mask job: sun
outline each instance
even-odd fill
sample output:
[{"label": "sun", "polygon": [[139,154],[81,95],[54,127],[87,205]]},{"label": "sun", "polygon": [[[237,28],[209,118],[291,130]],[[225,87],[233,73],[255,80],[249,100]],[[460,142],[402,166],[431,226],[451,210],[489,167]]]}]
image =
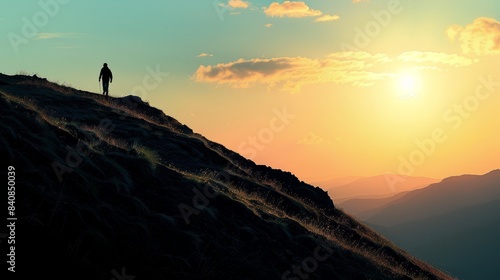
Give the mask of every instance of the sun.
[{"label": "sun", "polygon": [[409,98],[416,97],[421,90],[422,83],[418,73],[411,71],[406,71],[398,74],[396,78],[396,88],[398,95],[402,98]]}]

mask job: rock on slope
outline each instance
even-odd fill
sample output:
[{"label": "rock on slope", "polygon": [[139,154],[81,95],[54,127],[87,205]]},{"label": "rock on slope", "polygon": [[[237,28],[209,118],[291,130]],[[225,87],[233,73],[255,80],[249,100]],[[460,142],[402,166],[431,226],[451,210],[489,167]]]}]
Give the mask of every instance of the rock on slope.
[{"label": "rock on slope", "polygon": [[326,192],[300,181],[290,173],[257,165],[220,145],[212,142],[135,97],[105,99],[101,96],[58,85],[35,77],[0,75],[1,136],[0,143],[2,161],[16,169],[16,214],[18,218],[16,230],[16,275],[49,276],[53,279],[154,279],[447,279],[447,275],[410,256],[368,228],[336,209]]}]

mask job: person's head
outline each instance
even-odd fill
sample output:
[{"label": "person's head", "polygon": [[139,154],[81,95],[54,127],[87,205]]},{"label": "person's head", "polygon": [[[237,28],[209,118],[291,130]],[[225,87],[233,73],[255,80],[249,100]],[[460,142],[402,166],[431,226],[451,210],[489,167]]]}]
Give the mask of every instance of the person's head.
[{"label": "person's head", "polygon": [[107,67],[107,63],[105,63],[104,62],[103,67]]}]

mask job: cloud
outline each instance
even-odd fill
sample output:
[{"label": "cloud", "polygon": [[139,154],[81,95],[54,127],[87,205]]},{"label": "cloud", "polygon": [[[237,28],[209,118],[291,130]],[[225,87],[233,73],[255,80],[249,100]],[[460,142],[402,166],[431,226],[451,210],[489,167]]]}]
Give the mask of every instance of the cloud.
[{"label": "cloud", "polygon": [[315,19],[314,22],[320,22],[335,21],[340,19],[341,18],[337,15],[324,15],[322,16],[321,16]]},{"label": "cloud", "polygon": [[[42,40],[57,39],[78,38],[84,35],[85,34],[79,33],[37,33],[34,38],[34,40]],[[65,43],[69,41],[65,40],[60,40],[55,44],[54,48],[59,49],[73,49],[80,48],[81,46],[73,44],[72,44]]]},{"label": "cloud", "polygon": [[457,25],[453,25],[448,28],[446,32],[451,41],[457,41],[460,45],[463,53],[468,54],[484,55],[493,54],[500,54],[500,23],[494,19],[482,17],[476,19],[470,24],[463,27]]},{"label": "cloud", "polygon": [[371,67],[385,64],[394,61],[385,54],[373,54],[361,51],[348,51],[346,52],[338,52],[328,55],[328,58],[347,63],[352,67],[357,64],[357,70],[363,69],[367,69]]},{"label": "cloud", "polygon": [[77,38],[84,36],[86,34],[80,33],[37,33],[34,38],[34,40],[39,40],[58,39]]},{"label": "cloud", "polygon": [[433,52],[427,52],[414,51],[410,52],[405,52],[398,56],[398,59],[403,62],[416,63],[420,64],[433,65],[443,65],[455,67],[461,67],[468,66],[477,62],[477,60],[454,54],[441,53]]},{"label": "cloud", "polygon": [[313,132],[310,132],[304,136],[299,140],[298,139],[297,144],[306,145],[315,145],[323,143],[325,141],[322,137],[318,135]]},{"label": "cloud", "polygon": [[197,57],[211,57],[214,55],[212,54],[204,53],[200,53]]},{"label": "cloud", "polygon": [[268,24],[263,25],[268,28],[272,26],[272,24],[268,23]]},{"label": "cloud", "polygon": [[272,17],[289,17],[294,18],[311,17],[315,17],[320,16],[323,14],[321,11],[312,9],[307,6],[304,2],[297,2],[285,1],[281,4],[275,2],[271,3],[269,7],[264,10],[266,15]]},{"label": "cloud", "polygon": [[37,40],[49,39],[62,38],[74,37],[78,34],[72,33],[37,33],[34,39]]},{"label": "cloud", "polygon": [[314,59],[302,57],[282,57],[266,59],[257,58],[248,60],[242,59],[233,62],[225,63],[221,63],[214,66],[199,66],[193,78],[198,82],[206,82],[220,84],[226,84],[236,88],[246,88],[258,84],[266,85],[269,89],[278,87],[282,90],[292,92],[299,92],[304,85],[326,82],[334,82],[338,84],[349,84],[363,87],[372,85],[376,82],[390,77],[390,74],[371,71],[370,68],[376,64],[383,61],[380,56],[373,56],[367,53],[350,52],[339,55],[334,55],[321,59]]},{"label": "cloud", "polygon": [[360,51],[333,53],[323,58],[289,57],[241,59],[231,62],[214,65],[200,65],[192,78],[198,82],[213,83],[219,85],[228,85],[234,88],[247,88],[257,85],[263,85],[269,89],[278,89],[295,93],[300,92],[304,85],[330,82],[360,87],[369,87],[381,81],[387,80],[393,77],[401,66],[418,68],[423,71],[427,70],[442,70],[451,67],[465,67],[477,62],[477,59],[471,59],[455,54],[428,52],[406,52],[394,57],[383,54],[372,54]]},{"label": "cloud", "polygon": [[353,3],[368,2],[370,1],[368,0],[352,0]]},{"label": "cloud", "polygon": [[457,25],[451,25],[446,31],[448,38],[452,41],[454,41],[457,36],[463,29],[461,26]]},{"label": "cloud", "polygon": [[248,8],[249,6],[248,2],[240,0],[231,0],[228,2],[228,6],[232,8]]},{"label": "cloud", "polygon": [[337,15],[328,15],[318,10],[311,9],[308,5],[303,2],[284,1],[282,4],[275,2],[271,3],[269,7],[264,10],[265,14],[270,17],[282,17],[297,18],[312,17],[316,17],[315,22],[322,22],[335,21],[341,18]]}]

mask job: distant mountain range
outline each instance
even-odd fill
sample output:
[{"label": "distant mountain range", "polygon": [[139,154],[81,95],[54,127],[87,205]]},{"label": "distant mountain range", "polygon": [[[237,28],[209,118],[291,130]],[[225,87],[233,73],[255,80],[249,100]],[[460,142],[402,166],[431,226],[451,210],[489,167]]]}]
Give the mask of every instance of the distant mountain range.
[{"label": "distant mountain range", "polygon": [[313,181],[311,182],[312,184],[321,186],[324,189],[330,189],[339,186],[348,184],[353,182],[364,177],[359,176],[346,176],[348,177],[343,177],[326,180],[320,181]]},{"label": "distant mountain range", "polygon": [[369,198],[365,199],[361,198],[348,199],[337,204],[337,206],[346,212],[359,218],[363,219],[366,215],[370,215],[373,210],[380,208],[404,196],[407,192],[401,192],[392,196],[384,198]]},{"label": "distant mountain range", "polygon": [[7,166],[12,166],[16,189],[16,238],[15,253],[16,279],[45,278],[49,279],[98,280],[122,279],[181,280],[326,279],[451,279],[451,277],[403,251],[368,227],[336,208],[326,192],[299,180],[291,173],[256,164],[219,144],[209,140],[135,96],[118,98],[108,97],[63,86],[36,77],[0,75],[0,156],[4,165],[4,180],[7,179]]},{"label": "distant mountain range", "polygon": [[[447,178],[438,183],[432,184],[428,187],[398,195],[390,198],[377,200],[360,200],[348,201],[341,205],[348,213],[350,209],[356,212],[356,216],[409,252],[423,259],[461,279],[497,279],[500,274],[499,258],[500,245],[500,170],[495,170],[483,175],[465,175]],[[358,205],[362,204],[371,205],[363,208]]]},{"label": "distant mountain range", "polygon": [[[440,180],[424,177],[415,177],[390,174],[376,176],[356,178],[357,177],[349,177],[338,180],[334,180],[316,183],[319,186],[328,191],[329,196],[333,199],[335,203],[340,203],[347,200],[354,199],[385,198],[393,196],[399,193],[413,190],[425,187]],[[347,182],[344,184],[339,184],[339,182]]]}]

